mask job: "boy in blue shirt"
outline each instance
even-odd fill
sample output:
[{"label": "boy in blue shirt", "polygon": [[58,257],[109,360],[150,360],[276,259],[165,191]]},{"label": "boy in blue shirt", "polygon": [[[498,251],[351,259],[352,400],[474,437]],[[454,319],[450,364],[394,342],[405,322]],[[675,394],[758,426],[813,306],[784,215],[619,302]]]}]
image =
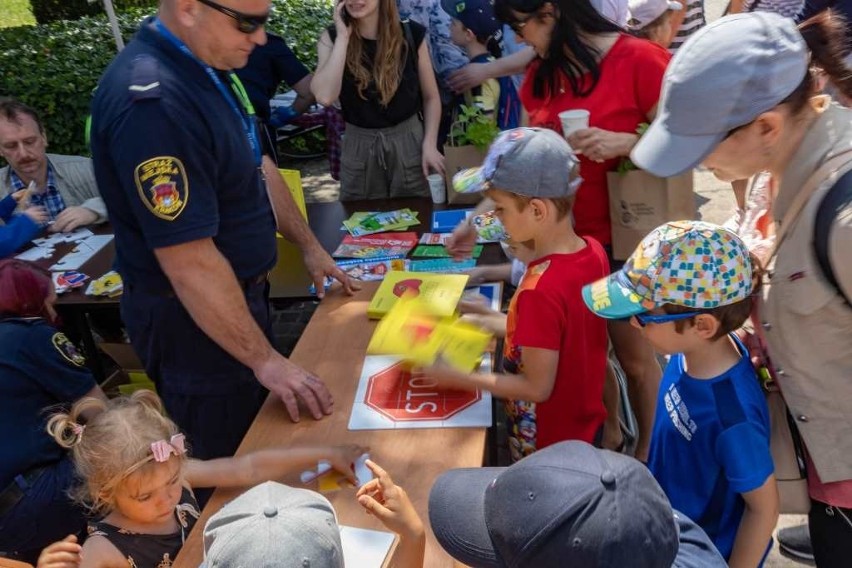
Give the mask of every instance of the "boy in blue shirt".
[{"label": "boy in blue shirt", "polygon": [[671,355],[660,385],[647,465],[670,499],[673,506],[695,520],[706,532],[731,567],[752,567],[761,565],[778,518],[778,496],[769,444],[770,426],[766,401],[746,350],[733,333],[747,320],[760,281],[745,245],[734,233],[715,225],[694,220],[665,223],[646,236],[621,270],[584,288],[583,297],[589,309],[605,318],[630,318],[661,354]]}]

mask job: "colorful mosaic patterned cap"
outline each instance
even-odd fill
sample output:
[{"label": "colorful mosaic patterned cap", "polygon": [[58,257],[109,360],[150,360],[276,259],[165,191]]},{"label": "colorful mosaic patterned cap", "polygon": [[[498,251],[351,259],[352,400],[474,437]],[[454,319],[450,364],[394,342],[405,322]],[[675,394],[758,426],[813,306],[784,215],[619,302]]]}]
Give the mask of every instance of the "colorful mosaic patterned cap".
[{"label": "colorful mosaic patterned cap", "polygon": [[587,306],[599,316],[611,319],[620,319],[651,310],[664,304],[672,304],[697,309],[710,309],[735,303],[748,297],[752,290],[752,266],[747,247],[736,234],[715,224],[698,221],[676,221],[659,226],[645,237],[620,271],[583,288],[582,295]]}]

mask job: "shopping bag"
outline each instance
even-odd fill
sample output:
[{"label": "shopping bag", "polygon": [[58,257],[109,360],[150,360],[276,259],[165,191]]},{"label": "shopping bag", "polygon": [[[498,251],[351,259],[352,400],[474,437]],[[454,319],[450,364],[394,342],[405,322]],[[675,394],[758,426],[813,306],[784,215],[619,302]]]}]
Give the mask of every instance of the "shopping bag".
[{"label": "shopping bag", "polygon": [[611,172],[607,174],[612,232],[613,257],[618,260],[626,260],[645,236],[656,227],[669,221],[697,219],[697,212],[693,189],[693,174],[691,170],[681,175],[669,178],[660,178],[640,170],[632,170],[627,172]]}]

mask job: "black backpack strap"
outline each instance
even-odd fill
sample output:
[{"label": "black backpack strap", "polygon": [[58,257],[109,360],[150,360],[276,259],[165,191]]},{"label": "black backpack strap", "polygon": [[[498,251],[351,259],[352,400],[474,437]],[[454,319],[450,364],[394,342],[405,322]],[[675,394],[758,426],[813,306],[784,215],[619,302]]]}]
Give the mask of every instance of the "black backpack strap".
[{"label": "black backpack strap", "polygon": [[414,40],[410,25],[410,21],[406,19],[402,22],[406,43],[411,51],[413,50],[415,69],[417,69],[419,65],[419,57],[418,48]]},{"label": "black backpack strap", "polygon": [[841,177],[827,192],[819,205],[815,219],[814,244],[815,254],[820,267],[825,277],[838,291],[845,299],[848,305],[852,308],[852,302],[843,289],[838,284],[829,258],[828,249],[829,238],[833,224],[839,215],[852,201],[852,169]]}]

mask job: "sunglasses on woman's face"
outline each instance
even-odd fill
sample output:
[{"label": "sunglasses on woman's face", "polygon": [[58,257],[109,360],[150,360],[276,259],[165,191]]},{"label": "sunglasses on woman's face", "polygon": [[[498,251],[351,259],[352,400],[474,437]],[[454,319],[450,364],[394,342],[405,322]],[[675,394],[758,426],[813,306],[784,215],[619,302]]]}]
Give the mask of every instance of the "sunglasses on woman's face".
[{"label": "sunglasses on woman's face", "polygon": [[649,323],[658,324],[665,323],[673,321],[689,319],[701,314],[703,312],[691,311],[689,312],[670,314],[651,314],[647,313],[637,314],[634,316],[640,327],[646,327]]},{"label": "sunglasses on woman's face", "polygon": [[201,3],[234,19],[238,30],[245,34],[252,34],[260,28],[264,26],[269,17],[269,13],[261,15],[255,15],[245,14],[219,4],[211,0],[197,0]]}]

